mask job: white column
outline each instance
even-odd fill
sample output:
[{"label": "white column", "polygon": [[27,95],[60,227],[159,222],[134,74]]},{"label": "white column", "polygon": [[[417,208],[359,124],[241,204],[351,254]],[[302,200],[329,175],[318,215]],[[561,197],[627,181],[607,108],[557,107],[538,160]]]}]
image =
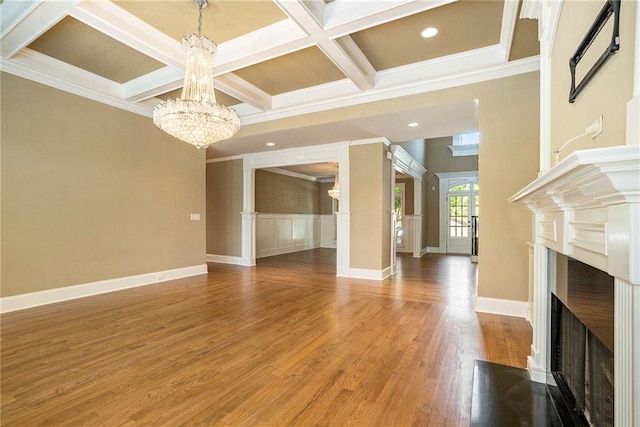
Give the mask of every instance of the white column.
[{"label": "white column", "polygon": [[421,209],[422,205],[421,201],[422,195],[422,186],[423,182],[422,180],[414,179],[414,217],[413,240],[413,258],[420,258],[422,250],[422,214]]},{"label": "white column", "polygon": [[[610,217],[614,216],[619,222],[609,220],[615,224],[626,221],[628,227],[627,236],[620,234],[620,230],[613,230],[609,233],[619,238],[610,240],[611,251],[609,255],[613,262],[614,276],[623,271],[625,263],[628,267],[627,274],[630,281],[615,276],[614,284],[615,289],[614,328],[615,332],[614,345],[614,381],[615,385],[614,398],[614,414],[615,424],[619,426],[640,426],[640,266],[638,262],[640,255],[640,232],[637,220],[640,215],[640,207],[636,203],[629,205],[628,210],[610,209]],[[640,124],[638,118],[640,114],[640,5],[636,5],[634,66],[633,79],[633,98],[627,103],[626,134],[626,145],[638,145],[640,140]],[[622,239],[631,242],[626,253],[615,246]]]},{"label": "white column", "polygon": [[533,245],[533,309],[532,313],[533,335],[533,342],[531,348],[531,354],[528,358],[527,365],[531,379],[536,382],[545,383],[547,371],[547,357],[549,320],[549,276],[555,272],[555,263],[549,261],[547,249],[540,240],[539,220],[542,219],[540,214],[535,214],[534,235],[536,240]]},{"label": "white column", "polygon": [[346,151],[339,154],[340,158],[339,165],[339,181],[340,185],[339,200],[339,208],[336,214],[337,220],[337,238],[336,259],[337,257],[336,275],[340,277],[350,277],[350,206],[349,199],[350,183],[349,176],[350,170],[348,157],[349,153],[348,151],[349,147],[347,145]]},{"label": "white column", "polygon": [[397,241],[395,232],[396,220],[394,213],[395,209],[395,188],[396,184],[394,163],[393,158],[393,153],[387,152],[387,161],[391,160],[390,171],[390,203],[389,207],[390,211],[390,265],[391,275],[394,275],[396,271],[397,245]]},{"label": "white column", "polygon": [[252,166],[252,162],[251,158],[243,158],[243,211],[241,212],[242,218],[242,265],[251,266],[256,265],[256,249],[255,245],[256,227],[255,196],[255,170]]},{"label": "white column", "polygon": [[559,8],[563,2],[555,1],[543,0],[539,18],[540,63],[540,154],[539,158],[540,164],[540,175],[551,167],[551,77],[551,57],[559,15]]},{"label": "white column", "polygon": [[615,331],[614,346],[614,381],[615,385],[614,398],[614,412],[615,426],[640,426],[640,287],[622,279],[615,278],[614,284],[615,290],[614,327]]}]

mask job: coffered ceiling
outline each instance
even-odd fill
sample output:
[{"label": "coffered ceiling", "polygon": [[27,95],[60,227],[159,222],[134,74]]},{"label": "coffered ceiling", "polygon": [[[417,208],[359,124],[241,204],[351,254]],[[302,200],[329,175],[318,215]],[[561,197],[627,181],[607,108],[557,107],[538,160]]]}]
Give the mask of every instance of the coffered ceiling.
[{"label": "coffered ceiling", "polygon": [[[210,0],[203,12],[202,33],[218,43],[218,53],[213,65],[218,102],[236,108],[243,126],[422,92],[538,70],[537,21],[519,19],[519,0]],[[151,118],[154,106],[164,99],[179,96],[184,72],[184,55],[180,38],[197,31],[198,11],[192,0],[72,0],[4,0],[0,5],[0,62],[1,70]],[[368,120],[345,120],[330,128],[311,129],[243,137],[242,131],[235,137],[247,143],[224,146],[224,141],[209,148],[212,157],[264,150],[264,141],[275,140],[289,146],[320,143],[339,135],[335,140],[402,133],[393,123],[404,126],[415,111],[393,117],[372,117]],[[469,122],[471,99],[457,110],[450,105],[428,112],[447,123],[460,119],[459,129],[474,128]],[[439,29],[437,36],[423,39],[419,33],[428,26]],[[401,135],[421,137],[440,136],[422,126],[421,134]]]}]

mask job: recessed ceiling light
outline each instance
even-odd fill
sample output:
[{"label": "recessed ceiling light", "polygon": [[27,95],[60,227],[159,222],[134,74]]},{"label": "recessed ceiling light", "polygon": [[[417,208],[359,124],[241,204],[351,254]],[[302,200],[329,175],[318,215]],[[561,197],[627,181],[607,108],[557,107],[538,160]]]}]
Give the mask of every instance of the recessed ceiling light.
[{"label": "recessed ceiling light", "polygon": [[413,123],[409,123],[408,126],[411,127],[415,127],[419,126],[419,123],[415,122],[411,122]]},{"label": "recessed ceiling light", "polygon": [[421,32],[421,37],[425,38],[429,38],[433,37],[438,34],[438,29],[434,27],[428,27]]},{"label": "recessed ceiling light", "polygon": [[275,146],[275,143],[270,141],[271,142],[267,142],[266,145],[271,147]]}]

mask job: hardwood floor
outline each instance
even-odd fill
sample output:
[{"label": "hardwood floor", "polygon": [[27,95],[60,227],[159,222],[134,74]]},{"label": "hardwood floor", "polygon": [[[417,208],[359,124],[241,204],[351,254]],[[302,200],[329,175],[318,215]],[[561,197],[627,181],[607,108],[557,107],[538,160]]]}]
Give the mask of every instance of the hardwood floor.
[{"label": "hardwood floor", "polygon": [[1,315],[1,425],[8,426],[63,425],[138,425],[305,426],[318,425],[441,426],[469,425],[474,358],[524,368],[531,341],[531,328],[524,319],[473,313],[477,267],[464,256],[427,255],[418,260],[405,253],[399,256],[400,273],[382,282],[335,278],[335,251],[320,249],[258,260],[256,269],[210,263],[209,274]]}]

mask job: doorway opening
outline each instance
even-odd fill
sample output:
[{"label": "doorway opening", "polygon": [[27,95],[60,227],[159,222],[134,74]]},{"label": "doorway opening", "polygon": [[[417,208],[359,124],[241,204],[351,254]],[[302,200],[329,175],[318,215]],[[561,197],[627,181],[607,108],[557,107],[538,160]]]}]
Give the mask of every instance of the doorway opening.
[{"label": "doorway opening", "polygon": [[449,188],[446,197],[448,208],[447,253],[452,253],[471,254],[474,235],[472,228],[472,222],[479,217],[479,183],[471,183],[459,184]]},{"label": "doorway opening", "polygon": [[444,253],[474,255],[472,249],[477,247],[478,242],[477,227],[479,220],[480,206],[478,172],[474,171],[435,173],[439,180],[439,253]]}]

